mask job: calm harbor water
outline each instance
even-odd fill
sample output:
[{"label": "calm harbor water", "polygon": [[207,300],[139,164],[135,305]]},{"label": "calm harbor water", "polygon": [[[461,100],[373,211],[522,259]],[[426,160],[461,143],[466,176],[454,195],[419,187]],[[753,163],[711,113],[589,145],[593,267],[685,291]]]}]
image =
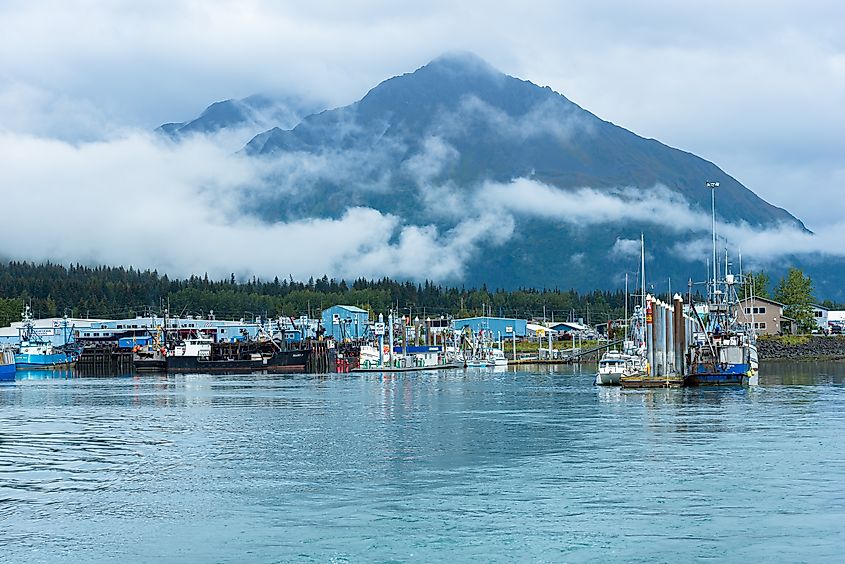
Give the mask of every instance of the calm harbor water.
[{"label": "calm harbor water", "polygon": [[27,372],[0,388],[0,562],[165,561],[208,562],[511,561],[840,561],[845,553],[845,363],[767,363],[761,369],[761,385],[753,389],[698,389],[643,391],[593,387],[589,366],[497,371],[485,370],[393,375],[271,376],[150,375],[82,379]]}]

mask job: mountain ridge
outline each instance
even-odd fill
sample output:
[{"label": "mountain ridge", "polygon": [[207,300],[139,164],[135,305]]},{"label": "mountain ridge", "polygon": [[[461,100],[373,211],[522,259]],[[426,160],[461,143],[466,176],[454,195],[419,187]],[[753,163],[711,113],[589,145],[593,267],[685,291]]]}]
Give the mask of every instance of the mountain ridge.
[{"label": "mountain ridge", "polygon": [[[743,229],[776,229],[787,226],[807,232],[803,223],[784,209],[770,204],[712,162],[600,118],[550,87],[501,73],[476,56],[461,54],[441,57],[411,72],[385,79],[354,103],[306,115],[290,128],[276,126],[259,132],[242,147],[241,154],[257,161],[265,174],[260,184],[244,188],[242,210],[269,223],[342,217],[352,207],[370,208],[397,218],[400,224],[435,236],[444,249],[457,249],[462,266],[444,281],[505,288],[572,288],[583,290],[621,286],[626,272],[635,274],[638,262],[626,250],[645,233],[649,271],[655,280],[705,279],[708,271],[711,192],[705,183],[719,181],[716,212],[721,223]],[[836,277],[810,258],[806,260],[829,286]],[[400,235],[385,234],[394,243]],[[743,241],[730,241],[731,249]]]},{"label": "mountain ridge", "polygon": [[[422,136],[437,134],[438,113],[462,113],[504,121],[495,111],[500,109],[506,118],[526,120],[524,135],[535,138],[527,149],[515,143],[487,143],[477,148],[487,150],[490,154],[509,153],[510,158],[496,162],[475,157],[478,162],[464,161],[472,181],[499,180],[528,175],[561,188],[593,187],[604,188],[634,185],[644,187],[662,183],[682,193],[703,210],[709,209],[709,192],[705,181],[720,181],[722,193],[729,192],[727,205],[716,212],[727,221],[745,221],[758,227],[785,221],[806,230],[802,222],[783,209],[769,204],[715,164],[689,152],[669,146],[653,138],[643,138],[622,127],[600,118],[550,88],[500,73],[476,56],[460,55],[439,58],[413,72],[386,79],[353,104],[307,116],[291,130],[276,129],[263,132],[245,146],[245,153],[256,157],[282,152],[318,153],[328,148],[341,149],[360,143],[374,143],[386,137],[400,140],[408,149],[395,157],[396,168],[423,144],[407,132],[422,131]],[[545,137],[541,120],[550,118]],[[465,147],[456,147],[461,154],[474,154]]]}]

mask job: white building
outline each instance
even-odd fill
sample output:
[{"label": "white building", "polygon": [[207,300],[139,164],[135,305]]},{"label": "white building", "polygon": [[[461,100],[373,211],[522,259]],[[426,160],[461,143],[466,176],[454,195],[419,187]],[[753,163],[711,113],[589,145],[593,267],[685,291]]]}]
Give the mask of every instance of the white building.
[{"label": "white building", "polygon": [[812,304],[814,319],[819,330],[825,332],[828,330],[829,316],[830,311],[826,308],[817,304]]}]

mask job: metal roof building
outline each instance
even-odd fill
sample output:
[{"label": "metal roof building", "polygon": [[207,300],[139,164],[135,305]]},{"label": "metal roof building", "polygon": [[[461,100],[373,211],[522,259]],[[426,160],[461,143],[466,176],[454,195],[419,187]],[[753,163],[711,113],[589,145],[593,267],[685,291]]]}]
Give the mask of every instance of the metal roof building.
[{"label": "metal roof building", "polygon": [[369,334],[369,313],[365,310],[355,306],[343,305],[336,305],[322,311],[322,324],[325,330],[325,337],[332,337],[337,340],[352,339],[357,339],[362,338]]},{"label": "metal roof building", "polygon": [[527,334],[527,321],[513,318],[487,317],[472,317],[463,319],[456,319],[452,321],[452,328],[455,330],[462,330],[468,327],[473,333],[478,334],[480,330],[490,331],[490,335],[494,338],[509,338],[515,335],[517,337],[525,337]]}]

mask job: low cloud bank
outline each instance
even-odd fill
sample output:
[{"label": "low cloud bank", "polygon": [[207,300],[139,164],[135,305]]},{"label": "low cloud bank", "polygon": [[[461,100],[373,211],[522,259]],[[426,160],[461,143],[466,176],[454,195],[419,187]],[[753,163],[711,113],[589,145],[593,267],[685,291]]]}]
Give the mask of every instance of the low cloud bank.
[{"label": "low cloud bank", "polygon": [[435,226],[406,225],[397,217],[368,208],[352,207],[337,219],[308,219],[269,223],[241,213],[243,187],[260,184],[263,171],[252,159],[233,154],[205,138],[193,137],[176,145],[151,134],[133,132],[111,140],[77,144],[10,133],[0,133],[0,167],[4,188],[5,235],[0,242],[0,255],[23,260],[133,265],[181,276],[204,272],[220,277],[233,273],[266,277],[291,275],[300,279],[324,273],[337,277],[378,276],[417,279],[461,279],[465,265],[481,241],[504,242],[513,231],[509,218],[486,213],[458,223],[453,229],[441,233]]},{"label": "low cloud bank", "polygon": [[[433,135],[396,172],[386,165],[406,147],[383,144],[353,151],[338,149],[320,154],[292,152],[259,159],[232,152],[232,132],[211,136],[194,135],[176,143],[152,133],[122,130],[97,141],[65,140],[7,130],[0,133],[0,180],[4,188],[5,232],[0,242],[0,256],[23,260],[133,265],[179,276],[207,273],[211,276],[292,276],[301,279],[324,274],[344,278],[389,276],[403,279],[457,281],[465,277],[467,265],[486,247],[503,245],[512,239],[519,222],[539,219],[570,228],[637,223],[670,230],[678,238],[677,252],[695,262],[710,254],[710,213],[691,206],[682,196],[660,185],[647,189],[629,187],[558,189],[528,177],[461,188],[438,180],[461,156],[445,136]],[[366,207],[352,205],[333,218],[292,218],[269,222],[243,210],[258,210],[267,196],[296,199],[328,181],[351,191],[385,192],[397,173],[413,180],[417,187],[420,206],[441,225],[413,225],[396,216]],[[740,250],[750,263],[763,266],[785,255],[814,254],[845,256],[845,223],[834,224],[811,235],[786,224],[762,231],[745,224],[718,224],[718,232],[729,248]],[[611,258],[628,259],[638,254],[639,241],[620,238],[606,251]],[[534,125],[514,123],[508,126],[519,135],[535,135]],[[477,104],[469,109],[494,123],[500,118]]]}]

